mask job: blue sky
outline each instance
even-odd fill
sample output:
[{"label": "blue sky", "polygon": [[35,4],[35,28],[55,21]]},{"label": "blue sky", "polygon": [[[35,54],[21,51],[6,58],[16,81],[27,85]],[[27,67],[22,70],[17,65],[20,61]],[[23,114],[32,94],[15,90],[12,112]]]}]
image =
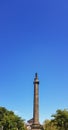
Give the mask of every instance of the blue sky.
[{"label": "blue sky", "polygon": [[66,0],[56,0],[58,1],[52,0],[47,0],[49,1],[43,0],[44,1],[38,0],[33,0],[35,1],[27,0],[11,0],[13,1],[5,0],[1,0],[0,3],[0,106],[4,106],[10,110],[12,110],[21,116],[26,120],[32,118],[33,106],[33,82],[35,74],[35,72],[38,72],[38,76],[40,81],[39,89],[40,103],[40,122],[43,122],[45,119],[50,118],[51,115],[56,112],[57,109],[61,109],[68,108],[68,1]]}]

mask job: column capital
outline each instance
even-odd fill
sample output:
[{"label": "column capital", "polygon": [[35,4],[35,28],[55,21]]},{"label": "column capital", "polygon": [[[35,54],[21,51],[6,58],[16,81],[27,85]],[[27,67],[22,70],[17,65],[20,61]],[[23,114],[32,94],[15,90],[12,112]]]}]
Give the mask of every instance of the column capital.
[{"label": "column capital", "polygon": [[32,83],[37,84],[35,83],[39,84],[38,74],[36,72],[35,75],[34,82]]}]

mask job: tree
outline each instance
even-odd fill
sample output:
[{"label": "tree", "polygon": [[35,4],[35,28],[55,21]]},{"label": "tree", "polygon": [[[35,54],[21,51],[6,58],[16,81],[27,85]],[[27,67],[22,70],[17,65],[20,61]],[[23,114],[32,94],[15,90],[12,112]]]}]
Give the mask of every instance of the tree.
[{"label": "tree", "polygon": [[12,111],[7,110],[5,107],[0,107],[0,126],[3,126],[3,130],[17,130],[18,127],[18,130],[26,130],[25,124],[23,119],[20,117],[14,114],[14,112]]},{"label": "tree", "polygon": [[57,129],[53,122],[50,121],[52,120],[45,120],[43,125],[44,129],[45,130],[57,130]]},{"label": "tree", "polygon": [[52,119],[52,123],[53,122],[56,127],[57,125],[58,130],[68,130],[68,110],[64,109],[65,110],[60,110],[60,109],[55,112],[57,113],[51,116],[55,119]]},{"label": "tree", "polygon": [[58,109],[54,115],[51,116],[54,117],[50,120],[45,120],[43,125],[44,129],[45,130],[68,130],[68,110],[65,109],[63,110]]}]

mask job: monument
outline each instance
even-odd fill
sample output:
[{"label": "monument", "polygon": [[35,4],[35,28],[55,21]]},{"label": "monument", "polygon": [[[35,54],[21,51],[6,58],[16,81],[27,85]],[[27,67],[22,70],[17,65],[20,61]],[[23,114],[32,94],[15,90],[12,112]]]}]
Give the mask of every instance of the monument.
[{"label": "monument", "polygon": [[33,109],[33,122],[31,128],[33,130],[41,130],[42,128],[42,127],[39,122],[39,82],[37,73],[35,74],[34,83],[34,96]]}]

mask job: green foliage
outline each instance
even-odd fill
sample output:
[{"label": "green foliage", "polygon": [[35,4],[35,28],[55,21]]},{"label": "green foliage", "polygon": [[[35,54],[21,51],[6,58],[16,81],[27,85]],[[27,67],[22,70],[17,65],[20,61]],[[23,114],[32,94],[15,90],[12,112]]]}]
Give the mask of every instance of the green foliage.
[{"label": "green foliage", "polygon": [[53,122],[50,121],[52,120],[45,120],[43,125],[44,129],[45,130],[57,130],[57,129]]},{"label": "green foliage", "polygon": [[20,118],[22,117],[20,117],[16,115],[15,115],[13,111],[10,111],[3,107],[0,107],[0,126],[3,126],[3,130],[17,130],[18,127],[18,130],[26,130],[25,124],[23,119]]},{"label": "green foliage", "polygon": [[55,125],[57,126],[58,130],[68,130],[68,110],[64,109],[65,110],[58,110],[57,109],[56,114],[52,115],[52,116],[54,119],[52,121],[54,124]]},{"label": "green foliage", "polygon": [[68,130],[68,110],[64,109],[65,110],[58,110],[57,109],[56,114],[52,115],[53,119],[49,120],[45,120],[43,125],[45,130]]}]

